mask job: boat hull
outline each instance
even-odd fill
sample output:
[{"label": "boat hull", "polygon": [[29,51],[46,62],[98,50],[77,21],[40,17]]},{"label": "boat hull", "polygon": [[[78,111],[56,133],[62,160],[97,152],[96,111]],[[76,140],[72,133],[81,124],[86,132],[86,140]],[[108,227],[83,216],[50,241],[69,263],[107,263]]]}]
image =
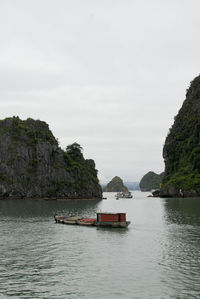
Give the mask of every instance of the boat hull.
[{"label": "boat hull", "polygon": [[130,222],[131,221],[127,221],[123,222],[109,222],[111,223],[105,222],[97,222],[96,221],[95,226],[101,227],[105,227],[120,228],[127,228],[129,226]]},{"label": "boat hull", "polygon": [[75,225],[90,226],[103,227],[122,228],[126,228],[129,226],[130,222],[130,221],[111,222],[103,221],[96,221],[96,219],[94,218],[82,218],[72,217],[68,218],[56,215],[55,214],[54,218],[56,222],[57,223],[69,225]]},{"label": "boat hull", "polygon": [[123,198],[133,198],[133,196],[130,191],[128,192],[119,192],[115,195],[116,199]]}]

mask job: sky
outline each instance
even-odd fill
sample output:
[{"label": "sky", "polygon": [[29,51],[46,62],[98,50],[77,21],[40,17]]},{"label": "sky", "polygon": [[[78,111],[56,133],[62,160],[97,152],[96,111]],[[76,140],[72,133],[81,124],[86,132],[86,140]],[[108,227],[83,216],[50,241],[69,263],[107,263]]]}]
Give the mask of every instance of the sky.
[{"label": "sky", "polygon": [[46,121],[62,148],[76,141],[83,147],[84,157],[94,159],[101,184],[107,182],[117,175],[125,181],[140,181],[143,175],[150,171],[161,173],[164,169],[162,151],[166,136],[185,98],[185,93],[190,83],[200,72],[200,20],[199,16],[200,0],[42,0],[0,0],[0,119],[7,117],[18,116],[22,119],[32,118]]}]

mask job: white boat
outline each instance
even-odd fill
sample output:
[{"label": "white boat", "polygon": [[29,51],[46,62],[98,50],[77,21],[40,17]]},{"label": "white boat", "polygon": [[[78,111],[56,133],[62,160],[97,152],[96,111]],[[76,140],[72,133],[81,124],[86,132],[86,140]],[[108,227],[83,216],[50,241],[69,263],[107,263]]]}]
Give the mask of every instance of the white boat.
[{"label": "white boat", "polygon": [[116,199],[123,198],[133,198],[133,196],[131,192],[129,191],[127,192],[119,192],[115,195]]}]

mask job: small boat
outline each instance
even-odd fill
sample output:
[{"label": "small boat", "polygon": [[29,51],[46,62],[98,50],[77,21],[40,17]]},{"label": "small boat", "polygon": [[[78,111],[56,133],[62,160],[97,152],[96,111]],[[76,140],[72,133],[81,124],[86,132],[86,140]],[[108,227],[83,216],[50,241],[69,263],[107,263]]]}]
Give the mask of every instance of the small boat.
[{"label": "small boat", "polygon": [[97,213],[97,218],[95,222],[95,226],[102,227],[106,227],[123,228],[127,228],[131,222],[130,221],[126,221],[126,213]]},{"label": "small boat", "polygon": [[129,191],[127,192],[119,192],[115,195],[116,199],[123,198],[133,198],[133,196],[131,192]]},{"label": "small boat", "polygon": [[104,227],[123,228],[127,228],[130,223],[130,221],[126,221],[126,213],[97,213],[97,217],[95,218],[80,218],[72,216],[73,217],[65,217],[57,215],[58,214],[54,215],[54,220],[55,218],[56,223],[63,223],[61,224],[75,225],[91,226]]}]

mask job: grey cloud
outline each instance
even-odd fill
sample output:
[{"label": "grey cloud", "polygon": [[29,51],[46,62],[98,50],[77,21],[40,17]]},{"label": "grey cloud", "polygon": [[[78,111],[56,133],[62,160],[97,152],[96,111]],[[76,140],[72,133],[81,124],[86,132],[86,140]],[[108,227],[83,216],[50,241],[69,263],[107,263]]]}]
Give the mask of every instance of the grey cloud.
[{"label": "grey cloud", "polygon": [[17,115],[24,119],[31,117],[46,121],[64,149],[67,144],[77,141],[83,146],[85,157],[95,159],[101,177],[109,179],[116,175],[121,175],[124,180],[139,180],[144,173],[150,170],[158,172],[163,171],[162,147],[166,136],[176,114],[180,108],[185,96],[185,91],[192,79],[199,74],[199,56],[200,48],[199,33],[200,21],[199,17],[200,3],[196,0],[175,0],[163,1],[129,0],[125,1],[59,0],[28,1],[24,0],[7,0],[0,3],[0,108],[0,118]]}]

